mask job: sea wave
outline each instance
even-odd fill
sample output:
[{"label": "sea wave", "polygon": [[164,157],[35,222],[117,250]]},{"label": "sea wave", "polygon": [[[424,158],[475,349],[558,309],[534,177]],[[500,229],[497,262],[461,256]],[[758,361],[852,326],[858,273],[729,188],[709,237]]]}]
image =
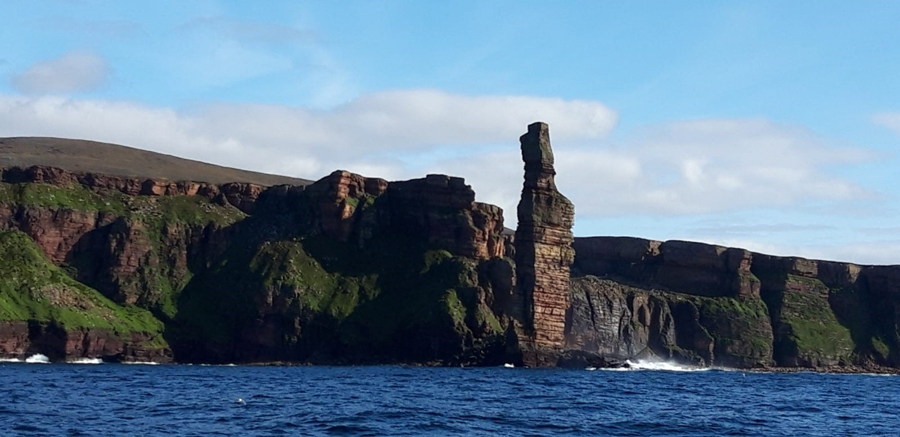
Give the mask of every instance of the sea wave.
[{"label": "sea wave", "polygon": [[0,358],[0,363],[21,363],[22,361],[21,359],[17,358]]},{"label": "sea wave", "polygon": [[25,359],[25,363],[35,363],[46,364],[50,362],[48,357],[46,355],[40,354],[35,354]]},{"label": "sea wave", "polygon": [[143,361],[124,361],[120,363],[122,364],[133,365],[158,365],[161,364],[157,362]]},{"label": "sea wave", "polygon": [[626,360],[624,367],[610,368],[601,369],[607,371],[659,371],[682,372],[698,372],[711,370],[711,368],[705,367],[701,367],[687,366],[666,361],[638,360],[636,361]]},{"label": "sea wave", "polygon": [[82,358],[74,360],[68,361],[66,362],[69,364],[102,364],[103,362],[101,358]]},{"label": "sea wave", "polygon": [[631,368],[639,370],[665,371],[686,372],[707,371],[711,369],[707,367],[701,367],[687,366],[665,361],[658,361],[640,360],[633,362],[627,359],[626,363]]}]

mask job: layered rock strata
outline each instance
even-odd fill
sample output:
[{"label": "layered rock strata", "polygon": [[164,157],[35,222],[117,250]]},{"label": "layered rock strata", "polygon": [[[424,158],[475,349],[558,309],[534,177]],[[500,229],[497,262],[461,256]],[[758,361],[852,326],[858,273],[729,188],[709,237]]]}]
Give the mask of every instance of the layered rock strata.
[{"label": "layered rock strata", "polygon": [[900,266],[862,266],[854,264],[767,255],[734,248],[677,241],[662,242],[628,237],[593,237],[575,239],[571,316],[567,333],[567,347],[623,358],[649,354],[701,364],[746,367],[772,366],[826,368],[832,366],[897,366],[900,362],[900,317]]},{"label": "layered rock strata", "polygon": [[[482,278],[483,263],[500,258],[504,251],[502,209],[475,201],[474,191],[460,178],[438,175],[396,183],[339,170],[309,186],[214,185],[69,172],[50,167],[3,169],[0,185],[0,230],[26,235],[57,269],[91,288],[80,293],[96,293],[114,301],[102,305],[120,305],[123,314],[114,329],[90,329],[58,316],[56,311],[70,311],[69,300],[47,303],[49,310],[29,315],[17,305],[9,312],[0,304],[0,322],[9,318],[9,326],[0,331],[0,358],[43,352],[54,360],[103,357],[111,360],[172,359],[197,362],[302,361],[327,362],[382,362],[396,359],[419,362],[482,362],[487,346],[496,342],[503,327],[491,311],[492,289],[503,290],[503,268]],[[165,325],[165,338],[145,336],[156,327],[122,328],[139,309],[147,309]],[[42,289],[16,285],[16,290],[0,290],[0,301],[21,302],[22,296],[39,295]]]},{"label": "layered rock strata", "polygon": [[56,167],[40,166],[25,167],[10,167],[0,169],[0,182],[15,184],[40,183],[56,186],[79,186],[96,193],[106,195],[117,192],[129,196],[193,196],[198,195],[222,204],[230,204],[246,213],[250,213],[256,201],[266,187],[250,183],[231,182],[219,185],[194,181],[170,181],[165,179],[141,178],[81,172],[71,172]]},{"label": "layered rock strata", "polygon": [[373,234],[373,229],[389,227],[401,228],[409,235],[417,236],[430,247],[446,250],[455,255],[477,259],[487,259],[504,256],[502,209],[496,206],[475,201],[475,193],[463,178],[432,174],[420,179],[390,182],[379,178],[368,178],[345,171],[336,171],[307,188],[306,194],[311,199],[315,217],[315,226],[323,233],[340,241],[351,242],[365,248]]},{"label": "layered rock strata", "polygon": [[550,143],[548,125],[539,122],[529,125],[527,133],[520,138],[522,156],[525,163],[524,185],[517,211],[518,225],[515,236],[515,250],[518,296],[526,328],[530,330],[535,346],[542,348],[561,348],[565,342],[566,313],[569,307],[569,269],[574,259],[574,252],[571,247],[573,236],[571,229],[574,223],[574,205],[556,189],[554,159]]}]

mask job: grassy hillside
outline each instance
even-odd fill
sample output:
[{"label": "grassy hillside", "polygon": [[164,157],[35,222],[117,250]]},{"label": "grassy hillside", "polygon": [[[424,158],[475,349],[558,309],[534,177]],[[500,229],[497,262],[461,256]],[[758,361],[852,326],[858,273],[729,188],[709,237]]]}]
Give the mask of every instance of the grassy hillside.
[{"label": "grassy hillside", "polygon": [[312,182],[304,179],[273,175],[225,167],[119,145],[83,140],[37,137],[17,137],[15,138],[0,138],[0,168],[40,166],[51,166],[74,172],[84,172],[145,178],[161,178],[176,181],[186,180],[219,184],[231,182],[246,182],[266,186],[285,184],[298,185],[306,185]]}]

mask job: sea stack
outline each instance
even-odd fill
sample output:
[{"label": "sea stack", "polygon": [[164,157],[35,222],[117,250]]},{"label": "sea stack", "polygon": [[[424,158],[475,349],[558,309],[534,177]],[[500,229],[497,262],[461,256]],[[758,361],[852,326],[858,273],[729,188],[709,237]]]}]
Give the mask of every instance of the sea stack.
[{"label": "sea stack", "polygon": [[554,159],[549,137],[549,127],[545,123],[537,122],[528,126],[528,132],[520,137],[521,148],[525,171],[523,191],[517,208],[518,222],[515,238],[518,296],[525,325],[536,349],[559,349],[564,346],[566,314],[569,304],[570,269],[574,259],[572,226],[574,222],[574,205],[556,189]]}]

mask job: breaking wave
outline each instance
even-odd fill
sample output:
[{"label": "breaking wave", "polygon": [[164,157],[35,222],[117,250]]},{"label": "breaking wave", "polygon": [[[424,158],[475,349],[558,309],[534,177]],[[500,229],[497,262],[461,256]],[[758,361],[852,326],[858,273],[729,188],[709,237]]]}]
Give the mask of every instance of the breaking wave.
[{"label": "breaking wave", "polygon": [[23,361],[17,358],[0,358],[0,363],[20,363]]},{"label": "breaking wave", "polygon": [[124,361],[120,363],[122,364],[131,365],[158,365],[161,364],[157,362],[143,361]]},{"label": "breaking wave", "polygon": [[26,358],[25,362],[28,363],[38,363],[45,364],[50,362],[48,357],[46,355],[40,354],[36,354]]},{"label": "breaking wave", "polygon": [[67,361],[67,363],[72,364],[102,364],[103,362],[101,358],[81,358],[79,359],[74,360],[70,361]]},{"label": "breaking wave", "polygon": [[670,362],[662,361],[636,360],[638,361],[625,360],[626,367],[602,369],[608,371],[658,371],[681,372],[699,372],[712,370],[707,367],[701,367],[687,366]]}]

